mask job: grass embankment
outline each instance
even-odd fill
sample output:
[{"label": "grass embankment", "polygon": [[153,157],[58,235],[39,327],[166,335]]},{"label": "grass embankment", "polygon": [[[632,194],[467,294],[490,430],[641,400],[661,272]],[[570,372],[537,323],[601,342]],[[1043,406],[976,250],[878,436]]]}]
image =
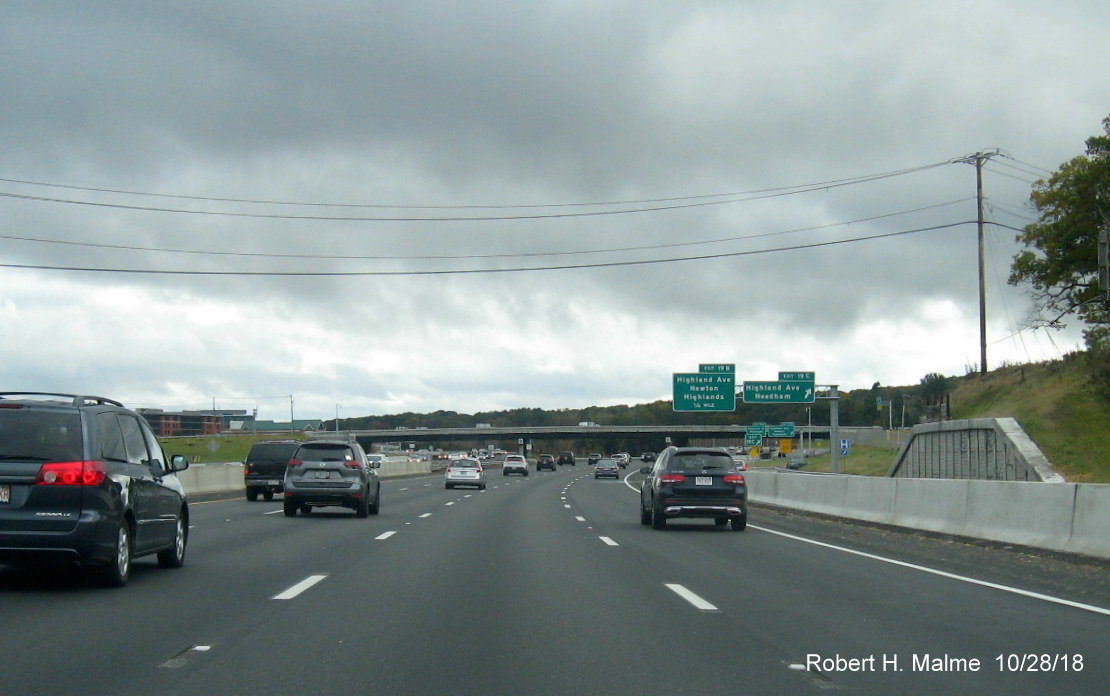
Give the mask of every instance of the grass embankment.
[{"label": "grass embankment", "polygon": [[225,434],[202,436],[165,438],[161,440],[164,449],[169,456],[180,454],[186,456],[191,463],[220,463],[244,461],[252,445],[256,442],[265,440],[292,439],[304,440],[308,438],[302,433],[265,433],[263,434]]}]

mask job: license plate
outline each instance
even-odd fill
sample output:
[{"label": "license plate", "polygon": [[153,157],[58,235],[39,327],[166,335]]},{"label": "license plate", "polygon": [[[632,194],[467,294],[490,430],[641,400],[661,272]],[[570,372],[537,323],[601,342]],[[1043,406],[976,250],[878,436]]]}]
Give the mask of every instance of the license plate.
[{"label": "license plate", "polygon": [[11,499],[11,487],[7,485],[3,486],[0,486],[0,503],[10,503]]},{"label": "license plate", "polygon": [[699,476],[695,478],[695,484],[699,486],[711,486],[713,483],[713,477],[705,477]]},{"label": "license plate", "polygon": [[274,486],[281,485],[283,481],[277,480],[267,480],[265,483],[268,485]]},{"label": "license plate", "polygon": [[331,473],[327,471],[317,471],[314,476],[318,479],[326,479],[330,478]]}]

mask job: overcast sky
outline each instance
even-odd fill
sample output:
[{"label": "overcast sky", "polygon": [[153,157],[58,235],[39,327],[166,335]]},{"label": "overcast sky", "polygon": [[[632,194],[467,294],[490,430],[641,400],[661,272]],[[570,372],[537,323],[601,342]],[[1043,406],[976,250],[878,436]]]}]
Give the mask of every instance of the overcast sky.
[{"label": "overcast sky", "polygon": [[807,370],[843,389],[917,384],[927,372],[961,376],[979,365],[975,167],[956,160],[998,148],[985,168],[988,366],[1053,359],[1082,346],[1080,325],[1055,333],[1023,329],[1031,310],[1027,290],[1006,284],[1017,230],[1031,221],[1030,184],[1077,155],[1110,112],[1110,5],[1103,0],[906,2],[558,0],[466,1],[44,2],[0,1],[0,384],[6,389],[95,393],[147,408],[256,408],[265,419],[306,418],[449,410],[582,407],[670,399],[673,373],[697,371],[699,363],[736,363],[738,380],[774,380],[779,370]]}]

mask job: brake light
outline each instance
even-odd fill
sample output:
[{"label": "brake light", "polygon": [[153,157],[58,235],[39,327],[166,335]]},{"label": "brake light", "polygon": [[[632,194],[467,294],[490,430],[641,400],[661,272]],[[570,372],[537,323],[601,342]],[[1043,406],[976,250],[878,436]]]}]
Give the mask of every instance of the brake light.
[{"label": "brake light", "polygon": [[663,474],[660,478],[660,483],[684,483],[686,480],[686,476],[682,474]]},{"label": "brake light", "polygon": [[244,476],[249,476],[251,472],[251,470],[250,469],[245,467],[244,470]]},{"label": "brake light", "polygon": [[723,480],[725,484],[744,485],[745,483],[745,479],[742,475],[736,474],[732,474],[724,476]]},{"label": "brake light", "polygon": [[290,459],[287,465],[288,468],[294,468],[302,465],[304,461],[297,459]]},{"label": "brake light", "polygon": [[100,485],[108,475],[103,461],[72,461],[70,462],[54,462],[43,464],[36,479],[35,485],[93,486]]},{"label": "brake light", "polygon": [[348,468],[352,469],[356,469],[360,468],[360,463],[356,460],[345,460],[344,465]]},{"label": "brake light", "polygon": [[475,466],[477,472],[480,473],[483,471],[481,464],[480,463]]}]

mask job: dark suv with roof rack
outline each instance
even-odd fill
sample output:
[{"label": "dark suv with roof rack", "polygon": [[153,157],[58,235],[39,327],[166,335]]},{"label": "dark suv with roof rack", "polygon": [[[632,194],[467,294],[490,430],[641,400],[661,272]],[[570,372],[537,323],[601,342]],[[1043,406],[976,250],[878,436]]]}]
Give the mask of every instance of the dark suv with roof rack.
[{"label": "dark suv with roof rack", "polygon": [[670,518],[711,518],[718,527],[730,523],[732,530],[743,531],[747,523],[747,497],[746,482],[729,453],[721,448],[669,447],[657,457],[653,467],[643,467],[640,471],[645,477],[641,485],[640,516],[641,523],[662,530]]},{"label": "dark suv with roof rack", "polygon": [[132,558],[156,554],[161,567],[182,567],[187,543],[189,514],[186,494],[175,473],[189,467],[183,455],[168,459],[145,418],[115,401],[101,397],[37,392],[0,392],[0,564],[14,565],[49,562],[76,562],[91,568],[106,585],[118,587],[128,582]]}]

